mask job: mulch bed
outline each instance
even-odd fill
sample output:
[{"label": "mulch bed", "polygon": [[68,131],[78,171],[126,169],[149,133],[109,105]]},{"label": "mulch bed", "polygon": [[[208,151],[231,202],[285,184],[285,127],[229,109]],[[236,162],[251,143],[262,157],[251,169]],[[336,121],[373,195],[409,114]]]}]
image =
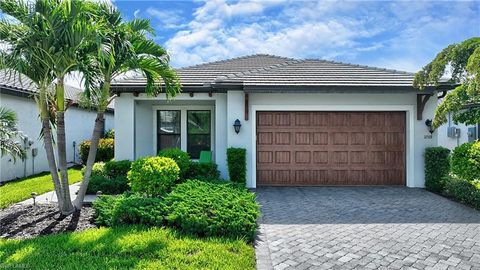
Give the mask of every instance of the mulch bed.
[{"label": "mulch bed", "polygon": [[62,216],[59,212],[56,204],[37,204],[36,206],[30,205],[14,205],[0,211],[0,238],[22,239],[31,238],[43,235],[55,234],[65,232],[81,231],[90,228],[96,227],[94,223],[94,211],[92,207],[85,206],[79,211],[67,216]]}]

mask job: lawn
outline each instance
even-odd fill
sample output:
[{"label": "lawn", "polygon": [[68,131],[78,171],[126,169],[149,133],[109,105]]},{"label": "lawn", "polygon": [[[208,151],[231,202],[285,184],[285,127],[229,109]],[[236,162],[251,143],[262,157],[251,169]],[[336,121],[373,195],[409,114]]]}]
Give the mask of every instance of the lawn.
[{"label": "lawn", "polygon": [[148,228],[131,226],[128,227],[104,228],[92,229],[77,233],[53,235],[26,240],[0,240],[0,266],[8,268],[13,267],[28,269],[243,269],[255,269],[255,256],[253,247],[241,240],[231,240],[219,238],[198,238],[181,235],[170,229],[154,227]]},{"label": "lawn", "polygon": [[[31,198],[31,193],[35,191],[38,195],[54,190],[53,183],[49,173],[41,173],[43,174],[36,175],[10,182],[6,183],[4,186],[0,186],[0,209],[5,208],[15,203]],[[68,170],[69,176],[69,180],[70,184],[82,181],[82,174],[80,168],[71,168]]]}]

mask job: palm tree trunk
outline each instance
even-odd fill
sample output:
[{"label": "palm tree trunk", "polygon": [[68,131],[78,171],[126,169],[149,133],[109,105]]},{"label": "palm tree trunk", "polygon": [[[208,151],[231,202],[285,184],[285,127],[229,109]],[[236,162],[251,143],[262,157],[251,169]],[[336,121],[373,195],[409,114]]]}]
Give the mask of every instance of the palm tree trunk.
[{"label": "palm tree trunk", "polygon": [[51,130],[50,126],[50,122],[48,118],[42,119],[43,138],[44,142],[44,150],[45,148],[48,163],[50,172],[54,185],[55,192],[57,197],[60,211],[62,207],[60,206],[64,204],[63,198],[61,195],[61,185],[56,164],[54,150],[53,146]]},{"label": "palm tree trunk", "polygon": [[90,147],[83,178],[81,185],[76,198],[74,202],[75,209],[80,209],[82,206],[87,189],[95,160],[100,138],[102,134],[103,130],[104,122],[104,111],[98,111],[92,136],[91,141]]},{"label": "palm tree trunk", "polygon": [[57,90],[57,104],[58,106],[56,114],[57,122],[57,140],[58,162],[58,167],[60,171],[61,182],[61,196],[64,204],[59,205],[61,209],[60,210],[63,215],[68,215],[74,212],[75,210],[72,203],[70,195],[68,177],[66,151],[65,121],[64,117],[65,113],[64,96],[64,78],[62,77],[58,79]]},{"label": "palm tree trunk", "polygon": [[52,179],[59,206],[59,210],[61,205],[63,205],[63,198],[61,195],[61,185],[58,173],[54,151],[49,115],[48,107],[46,97],[46,92],[45,87],[40,89],[39,101],[38,99],[41,119],[42,123],[42,127],[44,144],[44,150],[45,148],[48,163],[50,172]]}]

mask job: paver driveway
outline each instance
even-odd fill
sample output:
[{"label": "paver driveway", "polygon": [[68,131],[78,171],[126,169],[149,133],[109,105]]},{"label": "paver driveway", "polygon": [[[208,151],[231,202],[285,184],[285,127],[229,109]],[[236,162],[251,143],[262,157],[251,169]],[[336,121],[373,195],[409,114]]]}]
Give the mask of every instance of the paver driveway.
[{"label": "paver driveway", "polygon": [[257,261],[257,269],[299,269],[428,269],[480,269],[480,212],[420,189],[385,187],[361,187],[357,188],[343,187],[306,187],[304,188],[260,188],[256,191],[263,213],[259,237],[256,243]]}]

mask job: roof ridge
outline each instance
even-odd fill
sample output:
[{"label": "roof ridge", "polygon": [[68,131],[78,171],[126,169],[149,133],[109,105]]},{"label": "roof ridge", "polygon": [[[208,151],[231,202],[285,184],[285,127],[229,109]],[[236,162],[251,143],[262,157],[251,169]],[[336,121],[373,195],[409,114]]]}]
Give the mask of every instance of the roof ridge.
[{"label": "roof ridge", "polygon": [[283,67],[302,62],[304,62],[304,60],[300,59],[296,59],[283,57],[281,58],[290,59],[286,61],[285,62],[268,66],[259,68],[249,69],[250,70],[236,72],[225,75],[221,75],[217,77],[214,81],[215,82],[219,82],[223,80],[232,78],[236,77],[239,78],[243,76],[244,75],[246,75],[254,73],[259,73],[265,71],[272,70],[278,68]]},{"label": "roof ridge", "polygon": [[415,75],[415,73],[404,71],[393,69],[383,68],[366,65],[355,64],[342,62],[340,61],[327,60],[323,59],[319,59],[309,58],[310,59],[305,59],[303,60],[310,61],[320,61],[334,64],[338,64],[356,67],[360,67],[370,69],[383,71],[387,71],[395,73],[401,73],[411,75]]},{"label": "roof ridge", "polygon": [[281,56],[279,56],[268,54],[256,53],[258,54],[255,54],[240,56],[227,59],[220,60],[209,62],[202,63],[194,65],[178,68],[177,70],[196,68],[207,65],[218,64],[222,63],[231,62],[237,60],[252,58],[259,56],[264,56],[268,57],[273,58],[288,60],[295,60],[294,58],[290,58]]}]

